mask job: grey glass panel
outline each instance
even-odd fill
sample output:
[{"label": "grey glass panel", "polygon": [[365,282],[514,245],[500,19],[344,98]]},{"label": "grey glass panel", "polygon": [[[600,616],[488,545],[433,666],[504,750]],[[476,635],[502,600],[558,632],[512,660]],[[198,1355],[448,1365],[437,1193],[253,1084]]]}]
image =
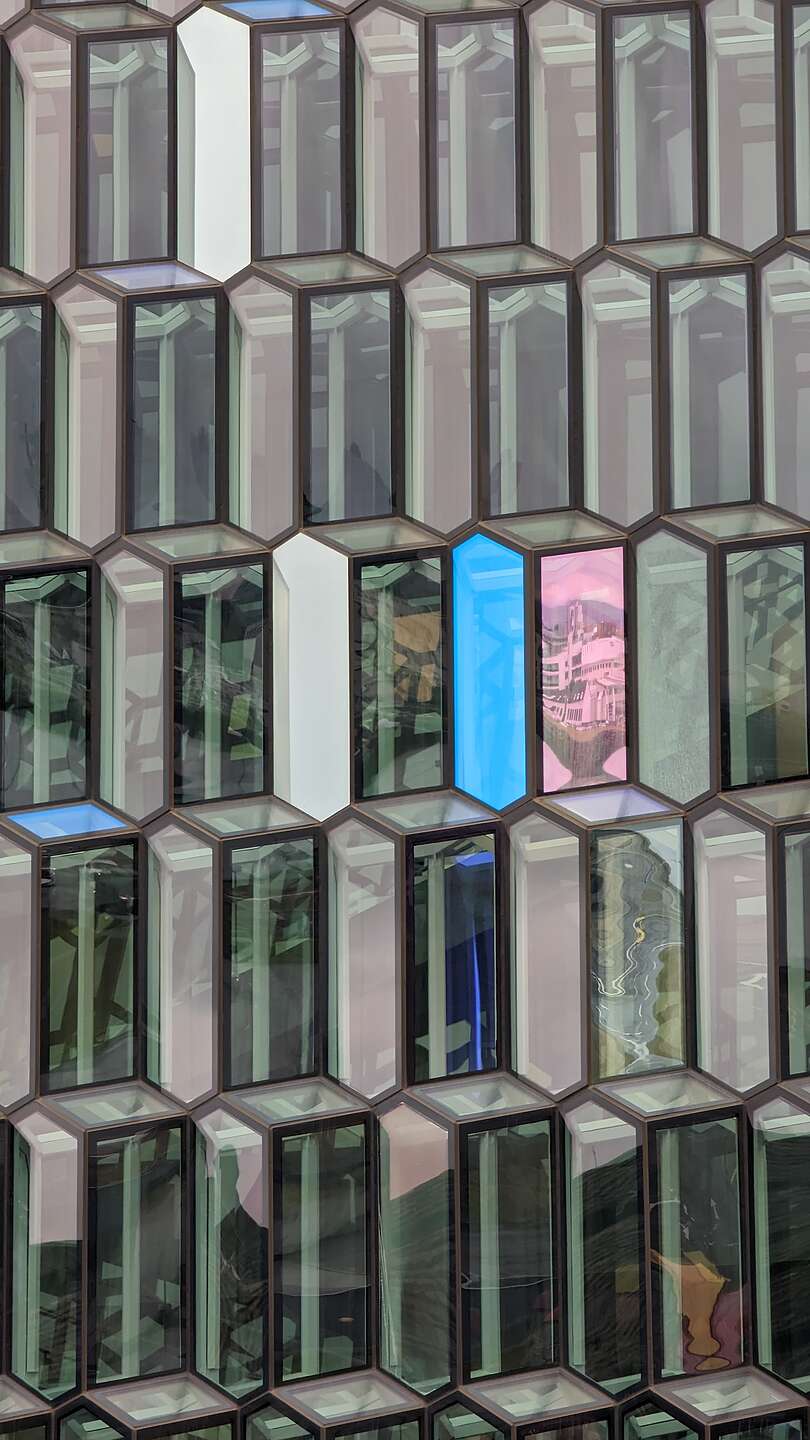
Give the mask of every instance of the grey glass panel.
[{"label": "grey glass panel", "polygon": [[539,246],[573,259],[595,243],[597,236],[597,157],[598,135],[596,65],[596,16],[562,0],[551,0],[526,14],[531,57],[529,76],[532,173],[532,238]]},{"label": "grey glass panel", "polygon": [[337,249],[341,242],[342,179],[341,100],[342,47],[340,33],[336,27],[265,34],[260,38],[262,222],[261,254],[268,256]]},{"label": "grey glass panel", "polygon": [[501,21],[442,22],[435,25],[436,81],[435,155],[437,198],[436,232],[439,246],[476,245],[516,239],[515,160],[515,118],[516,94],[514,21],[506,16]]},{"label": "grey glass panel", "polygon": [[[402,286],[406,302],[405,441],[406,511],[411,517],[446,533],[470,518],[472,511],[472,306],[469,288],[435,270],[424,270]],[[432,477],[443,476],[439,486]]]},{"label": "grey glass panel", "polygon": [[711,0],[705,8],[708,121],[708,217],[711,234],[752,251],[777,231],[776,126],[776,99],[774,5],[764,0]]},{"label": "grey glass panel", "polygon": [[810,230],[810,5],[796,5],[793,10],[793,68],[795,143],[795,172],[796,222],[798,230]]},{"label": "grey glass panel", "polygon": [[810,1116],[781,1098],[765,1105],[754,1114],[754,1171],[758,1357],[761,1363],[806,1392],[810,1389],[810,1341],[802,1320],[804,1297],[810,1276],[807,1241],[807,1179],[810,1163]]},{"label": "grey glass panel", "polygon": [[799,1075],[810,1072],[810,834],[786,834],[782,843],[782,860],[784,865],[785,921],[784,957],[786,973],[786,996],[788,1051],[788,1074]]},{"label": "grey glass panel", "polygon": [[616,231],[619,237],[638,237],[680,233],[693,229],[692,172],[691,16],[687,10],[618,17],[613,20],[613,66],[616,210]]},{"label": "grey glass panel", "polygon": [[669,285],[670,409],[670,445],[674,507],[716,504],[722,502],[747,500],[750,494],[749,447],[748,285],[746,275],[735,275],[671,281]]},{"label": "grey glass panel", "polygon": [[133,529],[147,529],[162,525],[181,525],[215,518],[216,368],[216,301],[210,298],[137,303],[133,308],[133,340],[130,436],[130,522]]},{"label": "grey glass panel", "polygon": [[36,527],[42,523],[41,441],[42,331],[42,307],[38,304],[0,306],[0,531],[16,530]]},{"label": "grey glass panel", "polygon": [[584,276],[581,285],[583,312],[583,381],[585,501],[587,507],[624,526],[644,516],[653,506],[652,372],[652,330],[650,280],[606,260]]},{"label": "grey glass panel", "polygon": [[168,252],[169,167],[169,106],[168,41],[164,38],[146,40],[92,41],[87,50],[86,187],[87,218],[84,263],[156,258]]},{"label": "grey glass panel", "polygon": [[30,23],[20,28],[9,44],[11,59],[8,100],[8,226],[9,264],[46,283],[71,267],[71,148],[74,129],[72,52],[69,37]]},{"label": "grey glass panel", "polygon": [[358,160],[357,183],[358,191],[357,248],[387,264],[400,265],[419,250],[421,213],[420,150],[421,111],[418,79],[420,68],[420,30],[415,20],[381,7],[366,12],[353,26],[357,59],[356,98]]},{"label": "grey glass panel", "polygon": [[[768,501],[810,519],[810,260],[788,252],[763,268],[761,275],[761,325],[762,413],[764,460],[764,495]],[[806,132],[810,149],[810,115]],[[810,11],[808,7],[808,36],[810,40]]]}]

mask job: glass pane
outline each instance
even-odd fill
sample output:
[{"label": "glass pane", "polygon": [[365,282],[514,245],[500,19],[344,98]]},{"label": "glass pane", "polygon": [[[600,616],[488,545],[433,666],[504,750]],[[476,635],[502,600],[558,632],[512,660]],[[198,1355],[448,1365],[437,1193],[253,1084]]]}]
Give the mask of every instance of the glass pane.
[{"label": "glass pane", "polygon": [[451,1373],[451,1268],[449,1140],[446,1131],[402,1102],[380,1117],[379,1277],[380,1331],[380,1365],[423,1394],[449,1382]]},{"label": "glass pane", "polygon": [[[807,479],[810,468],[810,287],[810,261],[793,254],[786,254],[761,269],[761,303],[762,415],[764,459],[764,494],[768,501],[810,519],[810,486]],[[810,153],[810,116],[807,127],[807,142]],[[808,38],[810,42],[810,10],[808,6]]]},{"label": "glass pane", "polygon": [[3,716],[2,783],[0,790],[0,808],[65,800],[84,795],[86,787],[89,613],[88,578],[86,571],[65,572],[8,579],[2,589]]},{"label": "glass pane", "polygon": [[225,873],[226,1011],[228,1015],[227,1086],[286,1079],[309,1073],[316,1069],[314,1024],[316,975],[316,924],[317,902],[314,840],[309,838],[230,850]]},{"label": "glass pane", "polygon": [[71,151],[74,127],[71,42],[63,35],[30,23],[19,30],[8,44],[11,57],[8,100],[8,225],[10,265],[47,284],[72,265],[72,176]]},{"label": "glass pane", "polygon": [[621,525],[631,524],[651,510],[653,502],[652,375],[651,297],[649,280],[611,262],[604,262],[586,273],[581,282],[584,369],[583,378],[585,502],[592,509]]},{"label": "glass pane", "polygon": [[357,1092],[372,1099],[393,1086],[399,1074],[397,896],[394,842],[352,819],[329,833],[329,987],[329,1015],[328,1042],[330,1072]]},{"label": "glass pane", "polygon": [[705,505],[750,499],[750,486],[748,286],[745,274],[669,282],[670,436],[672,502],[675,507]]},{"label": "glass pane", "polygon": [[687,10],[616,17],[613,21],[613,60],[616,234],[621,238],[673,235],[693,230],[691,15]]},{"label": "glass pane", "polygon": [[684,955],[684,895],[682,830],[680,823],[596,831],[591,838],[591,1038],[593,1071],[598,1078],[619,1074],[634,1074],[685,1064]]},{"label": "glass pane", "polygon": [[42,1086],[48,1090],[126,1078],[134,1072],[134,978],[137,900],[137,880],[135,846],[128,844],[75,852],[55,851],[43,861],[43,927],[47,1048],[43,1063]]},{"label": "glass pane", "polygon": [[360,250],[387,265],[400,266],[421,248],[420,110],[420,51],[418,23],[384,8],[376,8],[363,15],[353,26],[356,56],[357,189],[357,245]]},{"label": "glass pane", "polygon": [[216,300],[212,297],[138,303],[134,307],[131,410],[129,510],[132,529],[182,525],[215,518],[216,370]]},{"label": "glass pane", "polygon": [[624,557],[620,547],[538,557],[538,629],[541,637],[537,679],[542,718],[540,733],[542,789],[546,793],[627,778],[625,667]]},{"label": "glass pane", "polygon": [[787,1066],[789,1075],[810,1073],[810,834],[800,833],[785,835],[782,842],[782,859],[784,867],[784,962],[786,974],[786,1014],[788,1047]]},{"label": "glass pane", "polygon": [[777,232],[776,121],[774,7],[767,0],[710,0],[705,9],[708,116],[708,215],[710,233],[750,251],[756,248]]},{"label": "glass pane", "polygon": [[805,609],[804,549],[800,546],[773,547],[732,553],[727,558],[727,775],[731,785],[761,783],[806,774],[808,767],[806,696]]},{"label": "glass pane", "polygon": [[169,200],[169,101],[168,40],[163,38],[144,40],[93,41],[87,46],[86,142],[86,226],[83,263],[156,258],[167,253]]},{"label": "glass pane", "polygon": [[510,831],[512,898],[511,946],[512,950],[512,1039],[514,1068],[522,1075],[555,1095],[583,1080],[583,1046],[581,1010],[583,996],[581,950],[580,842],[578,838],[536,814],[514,825]]},{"label": "glass pane", "polygon": [[549,1364],[554,1359],[554,1304],[552,1242],[552,1166],[549,1121],[540,1121],[470,1132],[464,1142],[466,1170],[463,1182],[468,1210],[461,1261],[466,1278],[463,1291],[464,1317],[472,1378]]},{"label": "glass pane", "polygon": [[527,14],[531,64],[529,78],[532,173],[532,240],[541,247],[571,259],[589,249],[597,240],[597,135],[596,16],[562,0],[552,0]]},{"label": "glass pane", "polygon": [[522,555],[483,535],[475,535],[453,551],[454,738],[456,784],[493,808],[503,808],[526,792],[527,774],[525,567]]},{"label": "glass pane", "polygon": [[84,544],[96,545],[116,529],[118,417],[118,327],[116,303],[87,285],[75,284],[56,299],[54,426],[54,523]]},{"label": "glass pane", "polygon": [[496,908],[495,841],[490,834],[469,838],[414,845],[413,851],[413,989],[414,1065],[416,1082],[443,1076],[495,1068],[497,1064]]},{"label": "glass pane", "polygon": [[569,500],[568,452],[568,407],[567,288],[563,283],[494,287],[488,293],[489,385],[489,513],[500,515],[565,506]]},{"label": "glass pane", "polygon": [[9,1106],[22,1099],[33,1086],[32,985],[33,963],[31,856],[4,836],[0,840],[0,912],[2,916],[3,944],[0,950],[0,1106]]},{"label": "glass pane", "polygon": [[514,22],[506,17],[497,21],[443,22],[436,24],[436,113],[435,120],[436,214],[435,223],[439,247],[486,244],[516,239],[515,144],[516,87]]},{"label": "glass pane", "polygon": [[0,530],[9,531],[39,526],[42,522],[41,431],[42,349],[42,308],[40,304],[0,306]]},{"label": "glass pane", "polygon": [[498,1440],[498,1437],[505,1437],[506,1432],[474,1412],[456,1404],[435,1413],[432,1420],[432,1440]]},{"label": "glass pane", "polygon": [[768,1079],[769,1062],[768,895],[765,835],[725,811],[717,810],[694,824],[695,866],[696,948],[698,1002],[698,1065],[733,1088],[744,1091]]},{"label": "glass pane", "polygon": [[288,1380],[366,1365],[368,1357],[369,1286],[366,1263],[366,1164],[366,1130],[362,1124],[326,1128],[280,1138],[278,1161],[280,1196],[276,1223],[275,1284],[277,1350],[281,1364],[279,1379]]},{"label": "glass pane", "polygon": [[331,521],[386,514],[392,510],[391,363],[391,292],[354,290],[316,295],[309,302],[310,342],[310,447],[308,477],[304,494],[304,522]]},{"label": "glass pane", "polygon": [[625,1414],[623,1426],[623,1440],[647,1440],[647,1437],[661,1437],[661,1440],[699,1440],[699,1432],[690,1428],[682,1419],[673,1417],[666,1411],[659,1408],[657,1402],[650,1402],[636,1406]]},{"label": "glass pane", "polygon": [[444,776],[444,686],[442,561],[438,558],[405,558],[388,564],[365,564],[360,567],[353,600],[359,611],[359,651],[356,662],[357,707],[355,756],[358,763],[360,795],[369,796],[404,790],[420,790],[442,784]]},{"label": "glass pane", "polygon": [[268,1286],[267,1224],[264,1198],[265,1172],[261,1136],[229,1112],[216,1109],[196,1122],[196,1365],[202,1374],[237,1398],[260,1385],[265,1375],[266,1321]]},{"label": "glass pane", "polygon": [[665,1376],[742,1364],[743,1354],[743,1314],[738,1143],[736,1119],[729,1118],[660,1129],[656,1134],[655,1156],[657,1202],[653,1210],[653,1272],[660,1329],[660,1353],[656,1356]]},{"label": "glass pane", "polygon": [[708,560],[705,552],[664,530],[642,541],[635,551],[637,612],[644,621],[637,626],[638,673],[645,678],[636,693],[640,781],[684,804],[709,788],[711,778],[711,712],[709,690],[709,638]]},{"label": "glass pane", "polygon": [[568,1338],[570,1364],[614,1394],[641,1380],[644,1342],[644,1293],[642,1275],[642,1208],[640,1148],[633,1127],[590,1101],[565,1115],[567,1252]]},{"label": "glass pane", "polygon": [[13,1252],[11,1312],[11,1372],[46,1399],[54,1400],[78,1384],[78,1335],[80,1292],[79,1159],[77,1139],[57,1127],[53,1119],[34,1109],[15,1123],[13,1134]]},{"label": "glass pane", "polygon": [[183,1356],[182,1296],[183,1262],[183,1131],[177,1125],[146,1127],[131,1134],[91,1140],[89,1156],[89,1237],[94,1323],[91,1375],[93,1383],[179,1369]]},{"label": "glass pane", "polygon": [[261,34],[260,59],[262,224],[261,253],[265,256],[326,251],[340,248],[342,235],[342,152],[341,119],[342,51],[341,33],[337,27]]},{"label": "glass pane", "polygon": [[212,856],[209,846],[174,825],[168,823],[149,837],[147,962],[145,1034],[147,1078],[188,1105],[211,1089],[214,1079],[213,907]]},{"label": "glass pane", "polygon": [[[293,334],[293,301],[291,296],[251,275],[230,292],[230,432],[230,521],[268,541],[292,525],[297,512],[293,466],[294,427]],[[272,484],[267,481],[272,466]]]},{"label": "glass pane", "polygon": [[180,696],[175,728],[175,795],[183,803],[262,791],[264,782],[265,708],[265,628],[264,570],[258,564],[182,573],[175,605],[175,683]]},{"label": "glass pane", "polygon": [[796,226],[800,230],[810,230],[810,5],[796,5],[793,10],[793,63],[794,117]]},{"label": "glass pane", "polygon": [[803,1322],[805,1298],[810,1277],[809,1255],[803,1240],[806,1229],[808,1167],[810,1163],[810,1116],[781,1098],[754,1112],[753,1149],[757,1301],[756,1305],[758,1361],[807,1393],[810,1388],[810,1340]]},{"label": "glass pane", "polygon": [[[445,533],[472,517],[471,298],[467,287],[429,269],[403,285],[406,308],[405,439],[406,508],[409,515]],[[435,484],[435,476],[442,475],[441,485]]]},{"label": "glass pane", "polygon": [[134,555],[122,551],[100,567],[99,603],[101,620],[99,704],[100,718],[100,797],[138,820],[163,807],[166,794],[166,740],[164,718],[164,631],[165,601],[164,580],[160,571]]}]

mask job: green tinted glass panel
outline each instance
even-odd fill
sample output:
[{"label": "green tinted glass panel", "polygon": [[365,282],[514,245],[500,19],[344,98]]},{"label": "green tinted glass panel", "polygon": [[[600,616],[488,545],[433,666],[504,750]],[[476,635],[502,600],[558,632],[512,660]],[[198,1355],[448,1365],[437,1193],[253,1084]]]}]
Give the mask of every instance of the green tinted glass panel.
[{"label": "green tinted glass panel", "polygon": [[0,306],[0,467],[0,530],[7,531],[38,527],[42,522],[41,467],[42,307],[38,304]]}]

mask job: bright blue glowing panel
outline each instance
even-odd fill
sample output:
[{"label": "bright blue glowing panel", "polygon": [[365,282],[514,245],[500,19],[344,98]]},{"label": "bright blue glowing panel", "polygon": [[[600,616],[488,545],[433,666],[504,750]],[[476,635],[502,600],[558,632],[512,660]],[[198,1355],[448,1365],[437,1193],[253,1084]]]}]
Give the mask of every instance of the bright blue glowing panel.
[{"label": "bright blue glowing panel", "polygon": [[251,20],[268,21],[300,18],[315,15],[327,15],[331,13],[313,0],[227,0],[223,8]]},{"label": "bright blue glowing panel", "polygon": [[522,556],[485,536],[477,535],[460,545],[453,555],[453,621],[455,704],[454,731],[456,785],[490,806],[500,810],[526,792],[525,646],[524,563]]},{"label": "bright blue glowing panel", "polygon": [[125,828],[125,822],[94,803],[88,802],[13,813],[8,816],[16,824],[41,839],[56,839],[68,837],[79,837],[95,833]]}]

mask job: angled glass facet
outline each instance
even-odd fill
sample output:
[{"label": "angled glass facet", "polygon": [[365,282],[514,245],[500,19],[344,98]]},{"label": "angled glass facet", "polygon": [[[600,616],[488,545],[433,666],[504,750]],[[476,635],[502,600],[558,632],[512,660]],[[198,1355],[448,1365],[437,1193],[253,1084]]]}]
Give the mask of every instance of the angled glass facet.
[{"label": "angled glass facet", "polygon": [[340,249],[342,230],[343,185],[342,180],[341,98],[344,42],[338,27],[315,27],[304,30],[282,30],[260,34],[258,46],[260,73],[258,88],[261,108],[260,149],[261,205],[260,253],[266,257]]},{"label": "angled glass facet", "polygon": [[621,525],[632,524],[653,508],[652,364],[652,320],[650,280],[611,261],[604,261],[585,274],[581,282],[582,312],[585,501],[588,508]]},{"label": "angled glass facet", "polygon": [[708,221],[711,234],[751,252],[779,230],[777,209],[776,92],[776,52],[774,5],[767,0],[709,0],[704,11],[706,42],[708,149]]},{"label": "angled glass facet", "polygon": [[438,22],[433,32],[436,49],[436,86],[434,132],[436,179],[436,234],[439,247],[487,244],[516,239],[516,165],[515,142],[516,97],[515,22],[506,10],[496,21],[460,18]]},{"label": "angled glass facet", "polygon": [[532,181],[532,238],[537,245],[572,260],[596,243],[598,227],[598,126],[596,46],[597,17],[565,0],[550,0],[526,13],[531,59],[529,75]]},{"label": "angled glass facet", "polygon": [[692,79],[692,55],[691,16],[689,11],[655,11],[612,19],[616,219],[616,234],[620,239],[677,234],[693,230]]}]

